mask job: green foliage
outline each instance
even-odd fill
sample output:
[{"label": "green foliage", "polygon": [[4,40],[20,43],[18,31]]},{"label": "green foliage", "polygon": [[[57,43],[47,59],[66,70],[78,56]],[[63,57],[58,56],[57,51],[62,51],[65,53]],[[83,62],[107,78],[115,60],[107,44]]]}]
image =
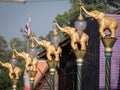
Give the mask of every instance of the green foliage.
[{"label": "green foliage", "polygon": [[[8,74],[8,72],[9,74],[8,69],[5,68],[0,65],[0,89],[3,90],[12,90],[12,82],[9,77]],[[8,48],[7,41],[3,38],[5,37],[0,36],[0,61],[5,62],[6,62],[10,60],[11,57],[12,59],[12,49],[10,48]],[[24,47],[25,42],[24,42],[18,38],[14,38],[10,41],[11,47],[14,42],[16,48],[17,46],[17,48],[20,47],[18,48],[22,50],[26,47]],[[22,88],[21,87],[23,88],[23,81],[22,76],[21,76],[18,82],[18,88]],[[23,65],[24,65],[24,61],[22,60],[19,61],[18,59],[18,63],[17,66],[21,68],[23,70],[24,70]],[[20,89],[18,90],[22,90],[24,89]]]},{"label": "green foliage", "polygon": [[[82,5],[84,5],[87,10],[98,10],[106,13],[110,13],[110,11],[114,11],[112,10],[120,8],[120,1],[116,0],[81,0],[82,1]],[[68,25],[73,26],[75,21],[79,15],[80,14],[80,10],[79,3],[80,5],[80,0],[74,0],[70,0],[71,5],[71,9],[68,10],[68,11],[61,15],[57,15],[56,20],[57,18],[58,23],[61,23],[59,24],[63,26],[66,25],[64,26]]]},{"label": "green foliage", "polygon": [[12,48],[14,44],[14,47],[21,51],[25,50],[26,46],[26,45],[25,41],[23,41],[19,38],[12,38],[14,39],[10,40],[10,44],[11,48]]},{"label": "green foliage", "polygon": [[0,49],[6,49],[8,47],[7,42],[2,35],[1,37],[0,35]]},{"label": "green foliage", "polygon": [[[105,13],[109,13],[116,9],[120,8],[120,1],[116,0],[81,0],[82,1],[82,5],[84,5],[84,6],[88,11],[97,10],[101,11]],[[68,26],[74,26],[74,23],[77,19],[80,14],[80,5],[79,7],[80,3],[80,0],[73,0],[69,0],[71,4],[71,8],[67,11],[60,15],[59,13],[56,17],[57,22],[59,23],[61,27]],[[46,39],[47,39],[49,40],[52,34],[52,31],[50,31],[46,37]],[[67,36],[62,33],[60,33],[60,34],[63,40],[65,37]],[[83,15],[84,16],[85,16],[84,12],[81,11]]]},{"label": "green foliage", "polygon": [[[10,90],[11,87],[12,85],[10,78],[8,76],[8,70],[4,68],[2,68],[0,74],[0,85],[2,86],[3,90],[7,89],[8,90]],[[8,88],[9,88],[9,89],[8,89]]]},{"label": "green foliage", "polygon": [[0,60],[3,61],[6,59],[3,57],[6,57],[6,53],[8,45],[7,46],[7,42],[2,35],[1,37],[0,35]]},{"label": "green foliage", "polygon": [[[93,10],[97,10],[107,13],[109,13],[116,9],[120,8],[120,0],[82,0],[82,5],[84,5],[86,9],[90,11]],[[71,4],[71,9],[70,9],[63,14],[58,14],[56,17],[57,22],[59,23],[61,27],[68,26],[74,26],[74,23],[77,19],[80,13],[80,9],[79,4],[80,4],[80,0],[69,0]],[[4,62],[9,61],[10,57],[11,59],[12,53],[12,49],[8,48],[8,44],[6,40],[5,41],[4,37],[0,35],[0,61]],[[0,65],[0,89],[3,90],[11,90],[12,88],[12,84],[10,78],[9,80],[8,72],[9,74],[8,69],[4,68]],[[31,44],[31,40],[29,40],[27,36],[23,34],[23,38],[24,40],[19,39],[21,38],[13,38],[9,43],[12,48],[13,43],[15,47],[18,51],[26,51]],[[20,78],[18,84],[17,90],[23,90],[23,72],[25,67],[25,63],[23,59],[19,57],[15,57],[18,59],[18,64],[16,65],[22,69],[22,73]],[[39,36],[39,40],[45,39],[50,40],[50,38],[53,34],[53,30],[52,32],[51,30],[45,38],[41,36]],[[58,30],[57,30],[59,33],[62,39],[62,40],[66,38],[67,36],[67,35],[63,33]],[[38,50],[39,48],[39,52],[43,50],[43,48],[38,45],[37,48]]]},{"label": "green foliage", "polygon": [[[94,9],[98,10],[108,13],[114,11],[112,10],[119,9],[120,7],[120,1],[118,0],[81,0],[82,1],[82,5],[84,5],[87,9],[88,10],[96,10]],[[70,0],[70,1],[72,5],[72,6],[76,5],[76,2],[77,4],[80,0]]]},{"label": "green foliage", "polygon": [[[120,8],[120,1],[116,0],[81,0],[82,1],[81,3],[88,11],[97,10],[101,11],[105,13],[109,13],[116,9]],[[73,0],[69,0],[71,4],[71,8],[66,12],[65,13],[60,15],[58,14],[56,17],[57,22],[61,25],[60,26],[64,27],[65,26],[74,26],[74,23],[77,19],[80,14],[80,5],[79,7],[80,3],[80,0]],[[83,15],[84,16],[85,16],[84,12],[81,11],[81,12]]]},{"label": "green foliage", "polygon": [[53,31],[50,31],[48,35],[47,34],[45,39],[47,40],[51,40],[50,39],[53,34]]}]

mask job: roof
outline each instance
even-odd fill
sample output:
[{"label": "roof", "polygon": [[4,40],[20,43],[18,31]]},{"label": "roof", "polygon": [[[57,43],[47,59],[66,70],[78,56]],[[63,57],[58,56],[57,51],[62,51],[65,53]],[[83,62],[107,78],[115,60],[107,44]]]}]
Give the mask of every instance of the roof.
[{"label": "roof", "polygon": [[117,10],[112,12],[112,14],[120,14],[120,9]]},{"label": "roof", "polygon": [[35,77],[34,85],[36,86],[39,81],[43,76],[48,69],[48,65],[47,62],[45,62],[39,61],[37,65],[37,71],[38,71]]}]

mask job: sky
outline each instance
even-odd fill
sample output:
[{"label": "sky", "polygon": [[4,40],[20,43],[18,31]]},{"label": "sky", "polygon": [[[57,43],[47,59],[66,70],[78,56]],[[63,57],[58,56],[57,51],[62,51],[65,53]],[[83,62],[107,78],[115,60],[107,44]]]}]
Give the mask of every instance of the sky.
[{"label": "sky", "polygon": [[28,15],[30,15],[31,19],[30,26],[31,24],[31,31],[34,32],[35,32],[37,39],[40,35],[41,36],[45,37],[49,32],[51,30],[53,30],[53,22],[54,18],[59,14],[63,14],[66,10],[67,12],[71,7],[69,0],[28,0],[28,2],[24,4],[22,3],[10,3],[0,2],[0,35],[2,35],[8,42],[13,38],[17,37],[23,39],[22,37],[22,33],[20,31],[22,27],[24,29],[26,24],[28,20]]}]

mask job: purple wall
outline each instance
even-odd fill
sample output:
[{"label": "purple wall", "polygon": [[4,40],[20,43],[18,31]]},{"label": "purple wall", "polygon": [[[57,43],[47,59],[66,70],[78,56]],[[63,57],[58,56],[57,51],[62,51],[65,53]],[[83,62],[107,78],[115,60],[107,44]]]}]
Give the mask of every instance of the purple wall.
[{"label": "purple wall", "polygon": [[[117,40],[113,48],[113,52],[111,60],[111,88],[116,89],[118,84],[119,69],[120,65],[120,15],[112,14],[108,14],[106,15],[114,18],[117,20],[118,20],[119,24],[118,28],[117,31],[118,29],[117,34]],[[104,88],[105,86],[105,63],[104,48],[102,43],[100,40],[100,73],[99,86],[100,88]]]}]

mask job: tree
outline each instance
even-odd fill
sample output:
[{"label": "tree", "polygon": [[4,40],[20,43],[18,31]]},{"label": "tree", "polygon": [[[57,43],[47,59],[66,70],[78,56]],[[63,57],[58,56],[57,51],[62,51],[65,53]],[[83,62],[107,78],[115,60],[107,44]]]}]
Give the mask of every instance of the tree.
[{"label": "tree", "polygon": [[[86,8],[86,9],[91,11],[92,10],[97,10],[107,13],[109,13],[116,9],[120,8],[120,1],[116,0],[82,0],[82,6],[83,4]],[[79,4],[80,4],[80,0],[70,0],[71,6],[71,7],[68,11],[63,14],[59,15],[56,16],[56,18],[58,22],[61,26],[65,26],[69,25],[70,26],[74,26],[74,23],[77,19],[80,13],[80,9]]]},{"label": "tree", "polygon": [[[0,59],[0,61],[5,62],[9,61],[12,57],[12,49],[10,48],[7,48],[8,44],[7,46],[7,41],[5,41],[3,37],[0,36],[0,42],[1,40],[0,44],[1,42],[0,46],[0,50],[2,50],[2,53],[0,53],[1,54]],[[9,73],[8,69],[5,68],[0,65],[1,69],[0,80],[0,85],[5,89],[3,90],[7,89],[5,90],[11,90],[12,86],[12,82],[9,77],[8,74]],[[21,50],[19,51],[25,50],[25,42],[18,38],[14,38],[9,42],[11,47],[12,47],[13,43],[15,46],[15,48]],[[19,87],[19,90],[23,90],[23,73],[22,73],[19,80],[17,86],[17,90]],[[23,58],[18,58],[16,57],[18,60],[17,66],[21,68],[23,72],[24,68],[24,65],[23,67],[24,63],[24,60],[20,60]]]},{"label": "tree", "polygon": [[[7,48],[8,47],[7,42],[2,35],[1,37],[0,35],[0,61],[4,62],[8,61],[8,57],[9,57],[6,52],[8,51]],[[7,77],[8,75],[8,73],[7,69],[3,68],[0,64],[0,84],[1,88],[5,89],[5,88],[10,86],[11,85],[9,81],[9,78]]]},{"label": "tree", "polygon": [[25,50],[26,48],[26,46],[25,41],[24,41],[19,38],[15,38],[11,39],[9,43],[12,49],[13,44],[14,46],[14,47],[20,50],[21,51]]},{"label": "tree", "polygon": [[[120,1],[119,0],[81,0],[86,7],[88,9],[94,10],[94,9],[101,10],[101,11],[109,11],[112,10],[114,8],[114,9],[117,9],[120,8]],[[76,2],[78,2],[79,0],[70,0],[71,4],[75,5]],[[87,7],[88,7],[88,8]]]},{"label": "tree", "polygon": [[[7,48],[8,47],[7,42],[2,35],[1,37],[0,35],[0,53],[1,51],[0,56],[0,60],[2,57],[2,59],[7,56],[5,56],[6,54],[5,55]],[[2,61],[4,61],[3,59]]]}]

